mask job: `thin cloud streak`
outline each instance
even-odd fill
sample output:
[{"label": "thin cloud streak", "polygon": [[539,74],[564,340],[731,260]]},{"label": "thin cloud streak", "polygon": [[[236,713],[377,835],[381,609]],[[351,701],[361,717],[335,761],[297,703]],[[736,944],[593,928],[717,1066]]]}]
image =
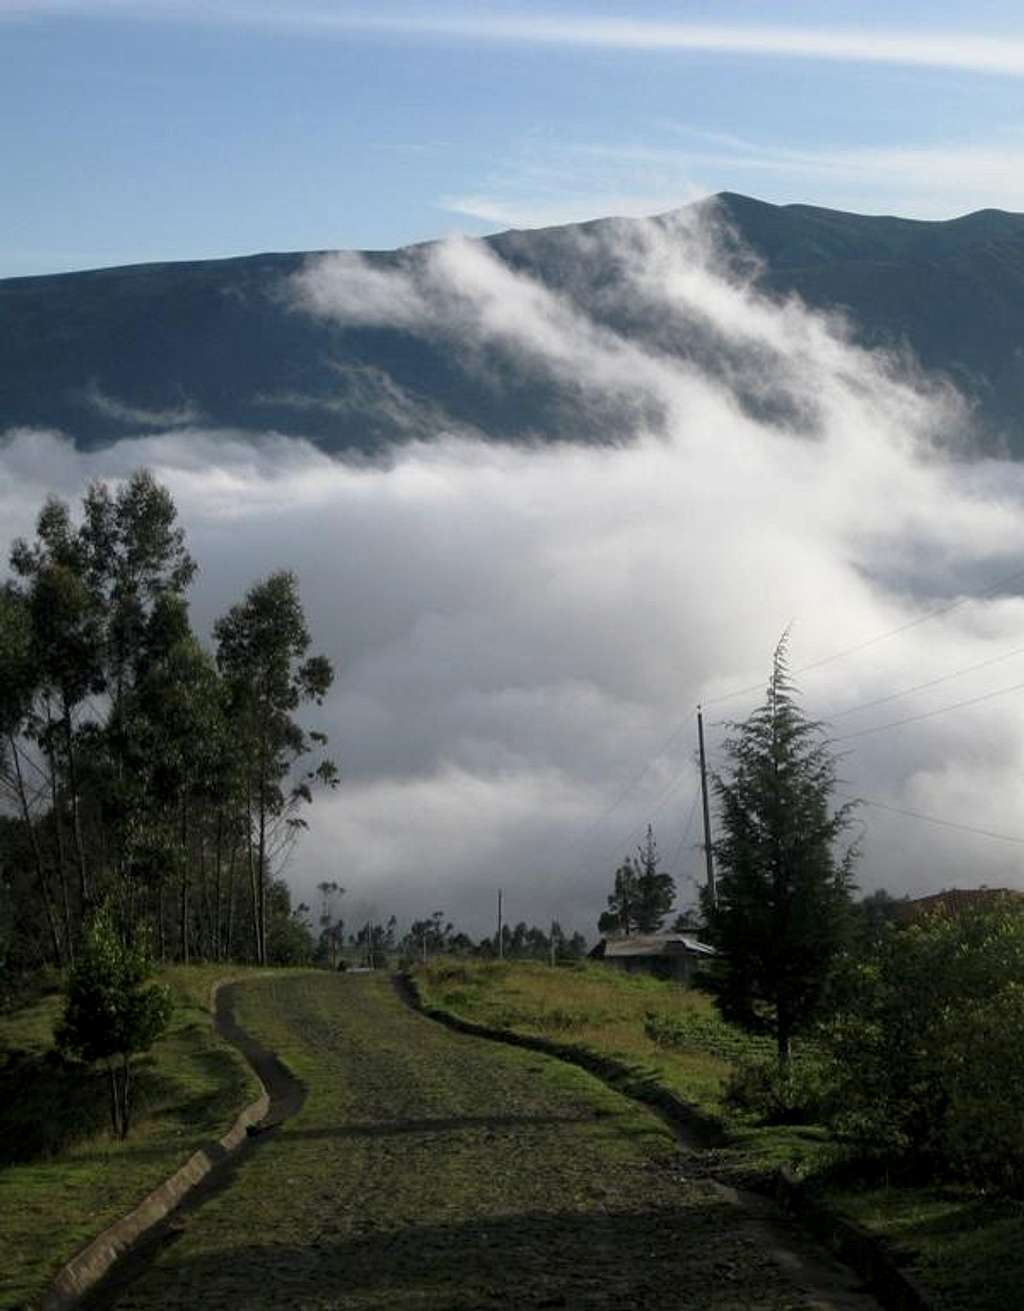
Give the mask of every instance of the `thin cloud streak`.
[{"label": "thin cloud streak", "polygon": [[980,74],[1016,77],[1024,76],[1024,40],[1014,36],[990,36],[951,31],[925,33],[906,30],[713,25],[572,16],[451,14],[426,17],[411,15],[389,16],[371,13],[340,13],[331,8],[225,4],[214,9],[198,0],[147,3],[131,0],[0,0],[0,20],[24,20],[48,15],[87,18],[115,18],[274,29],[319,35],[364,33],[559,47],[612,49],[628,52],[696,53],[951,69]]},{"label": "thin cloud streak", "polygon": [[443,196],[439,207],[489,224],[527,228],[588,220],[596,214],[634,217],[663,213],[722,190],[738,191],[768,199],[773,196],[864,213],[891,213],[926,219],[948,219],[983,207],[1024,211],[1024,145],[1019,134],[1006,132],[987,149],[956,141],[935,145],[845,146],[799,149],[666,125],[662,129],[678,133],[679,144],[577,142],[522,150],[467,192]]}]

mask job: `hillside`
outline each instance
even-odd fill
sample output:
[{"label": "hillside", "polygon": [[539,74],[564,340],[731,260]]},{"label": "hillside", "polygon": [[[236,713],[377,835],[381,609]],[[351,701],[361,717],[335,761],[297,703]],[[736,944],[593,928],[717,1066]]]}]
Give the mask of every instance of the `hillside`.
[{"label": "hillside", "polygon": [[[501,438],[603,440],[590,415],[578,413],[571,394],[512,359],[496,355],[485,370],[466,368],[444,334],[395,328],[330,324],[294,310],[285,283],[308,257],[293,253],[199,262],[156,264],[0,281],[0,429],[24,425],[60,428],[84,447],[102,446],[132,433],[193,424],[309,436],[326,450],[373,452],[389,441],[434,434],[441,426],[471,427]],[[759,284],[776,296],[796,292],[812,305],[845,310],[866,345],[910,346],[925,366],[949,376],[976,401],[987,441],[1003,440],[1019,456],[1024,450],[1024,216],[989,209],[941,223],[863,216],[800,205],[775,206],[726,192],[712,200],[762,263]],[[659,348],[688,358],[701,352],[699,329],[663,341],[657,324],[632,318],[605,291],[602,245],[637,221],[599,220],[583,225],[501,234],[486,241],[499,258],[575,298],[593,318],[656,340]],[[416,258],[418,249],[365,256],[372,267],[388,268]]]}]

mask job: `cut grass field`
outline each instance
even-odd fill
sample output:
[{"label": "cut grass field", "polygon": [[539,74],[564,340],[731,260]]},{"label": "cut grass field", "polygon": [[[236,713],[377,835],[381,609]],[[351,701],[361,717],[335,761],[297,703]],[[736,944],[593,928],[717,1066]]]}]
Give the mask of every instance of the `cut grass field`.
[{"label": "cut grass field", "polygon": [[[893,1180],[885,1187],[838,1186],[828,1169],[837,1155],[824,1130],[817,1126],[758,1126],[731,1111],[721,1096],[734,1060],[763,1053],[764,1048],[718,1018],[710,996],[644,975],[628,975],[597,964],[554,970],[541,964],[480,962],[440,959],[415,971],[423,1002],[479,1024],[576,1045],[634,1067],[638,1079],[653,1079],[720,1125],[727,1145],[717,1154],[717,1166],[727,1175],[755,1178],[782,1164],[813,1182],[833,1206],[883,1241],[943,1311],[1019,1311],[1024,1302],[1024,1203],[982,1196],[968,1189],[919,1187]],[[689,1036],[685,1046],[668,1049],[652,1041],[650,1017],[662,1017]]]},{"label": "cut grass field", "polygon": [[56,1270],[109,1224],[123,1216],[205,1142],[220,1136],[260,1089],[240,1054],[213,1035],[209,1008],[210,989],[219,978],[244,977],[246,970],[224,965],[166,969],[159,976],[171,989],[176,1004],[169,1030],[148,1056],[139,1059],[133,1098],[134,1126],[126,1142],[115,1141],[110,1134],[108,1092],[104,1072],[63,1066],[52,1053],[53,1026],[61,1010],[61,998],[55,991],[0,1017],[0,1250],[3,1254],[0,1308],[17,1307],[32,1300],[46,1287]]}]

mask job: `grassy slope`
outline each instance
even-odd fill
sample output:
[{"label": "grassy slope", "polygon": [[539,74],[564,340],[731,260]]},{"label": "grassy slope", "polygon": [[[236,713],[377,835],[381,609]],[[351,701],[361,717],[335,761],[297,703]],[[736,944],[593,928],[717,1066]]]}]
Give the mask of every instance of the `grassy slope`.
[{"label": "grassy slope", "polygon": [[[746,1172],[770,1170],[783,1163],[797,1169],[816,1160],[823,1144],[823,1132],[815,1126],[757,1126],[730,1115],[722,1100],[723,1086],[735,1060],[764,1054],[765,1044],[720,1021],[709,996],[642,974],[627,975],[597,964],[555,972],[543,964],[457,963],[440,961],[417,972],[424,1000],[481,1023],[578,1044],[615,1058],[634,1068],[640,1078],[654,1078],[708,1117],[727,1126],[732,1146],[724,1155]],[[686,1014],[695,1039],[683,1050],[658,1045],[645,1033],[645,1019],[649,1014],[673,1019]]]},{"label": "grassy slope", "polygon": [[59,994],[48,995],[0,1019],[0,1250],[5,1254],[0,1307],[15,1307],[40,1291],[58,1267],[110,1223],[122,1216],[189,1157],[200,1144],[223,1133],[240,1109],[258,1094],[258,1087],[241,1055],[213,1035],[208,1007],[211,986],[219,977],[245,975],[238,967],[202,966],[167,969],[162,976],[174,993],[175,1008],[169,1032],[139,1065],[135,1091],[135,1125],[127,1142],[115,1142],[109,1135],[106,1084],[99,1073],[63,1069],[46,1058],[61,1005]]},{"label": "grassy slope", "polygon": [[[729,1040],[716,1039],[714,1025],[694,1024],[695,1046],[682,1052],[659,1049],[644,1033],[644,1019],[649,1012],[710,1018],[714,1011],[710,998],[652,978],[620,974],[602,966],[553,971],[539,964],[509,965],[438,961],[416,972],[424,1000],[477,1022],[585,1046],[635,1065],[723,1124],[731,1143],[724,1156],[725,1166],[756,1171],[783,1163],[809,1171],[828,1156],[825,1134],[814,1126],[756,1127],[731,1115],[720,1099],[729,1067]],[[942,1308],[952,1311],[1018,1311],[1024,1279],[1024,1206],[1013,1201],[982,1198],[965,1190],[894,1186],[866,1189],[828,1187],[828,1197],[848,1215],[885,1240]],[[741,1037],[731,1051],[743,1054]]]}]

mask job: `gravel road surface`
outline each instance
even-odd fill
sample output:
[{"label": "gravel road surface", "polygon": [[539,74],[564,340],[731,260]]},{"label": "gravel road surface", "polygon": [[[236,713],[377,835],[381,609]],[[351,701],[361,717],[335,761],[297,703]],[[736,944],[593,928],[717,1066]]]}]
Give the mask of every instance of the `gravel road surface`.
[{"label": "gravel road surface", "polygon": [[281,1088],[270,1118],[290,1117],[257,1135],[250,1147],[88,1302],[90,1307],[154,1311],[289,1308],[329,1311],[470,1311],[477,1308],[710,1309],[717,1311],[877,1311],[878,1304],[770,1204],[735,1195],[701,1174],[699,1154],[682,1147],[660,1120],[576,1069],[550,1059],[449,1031],[406,1008],[387,979],[323,974],[248,982],[226,993],[239,1027],[281,1058],[304,1085],[305,1098]]}]

